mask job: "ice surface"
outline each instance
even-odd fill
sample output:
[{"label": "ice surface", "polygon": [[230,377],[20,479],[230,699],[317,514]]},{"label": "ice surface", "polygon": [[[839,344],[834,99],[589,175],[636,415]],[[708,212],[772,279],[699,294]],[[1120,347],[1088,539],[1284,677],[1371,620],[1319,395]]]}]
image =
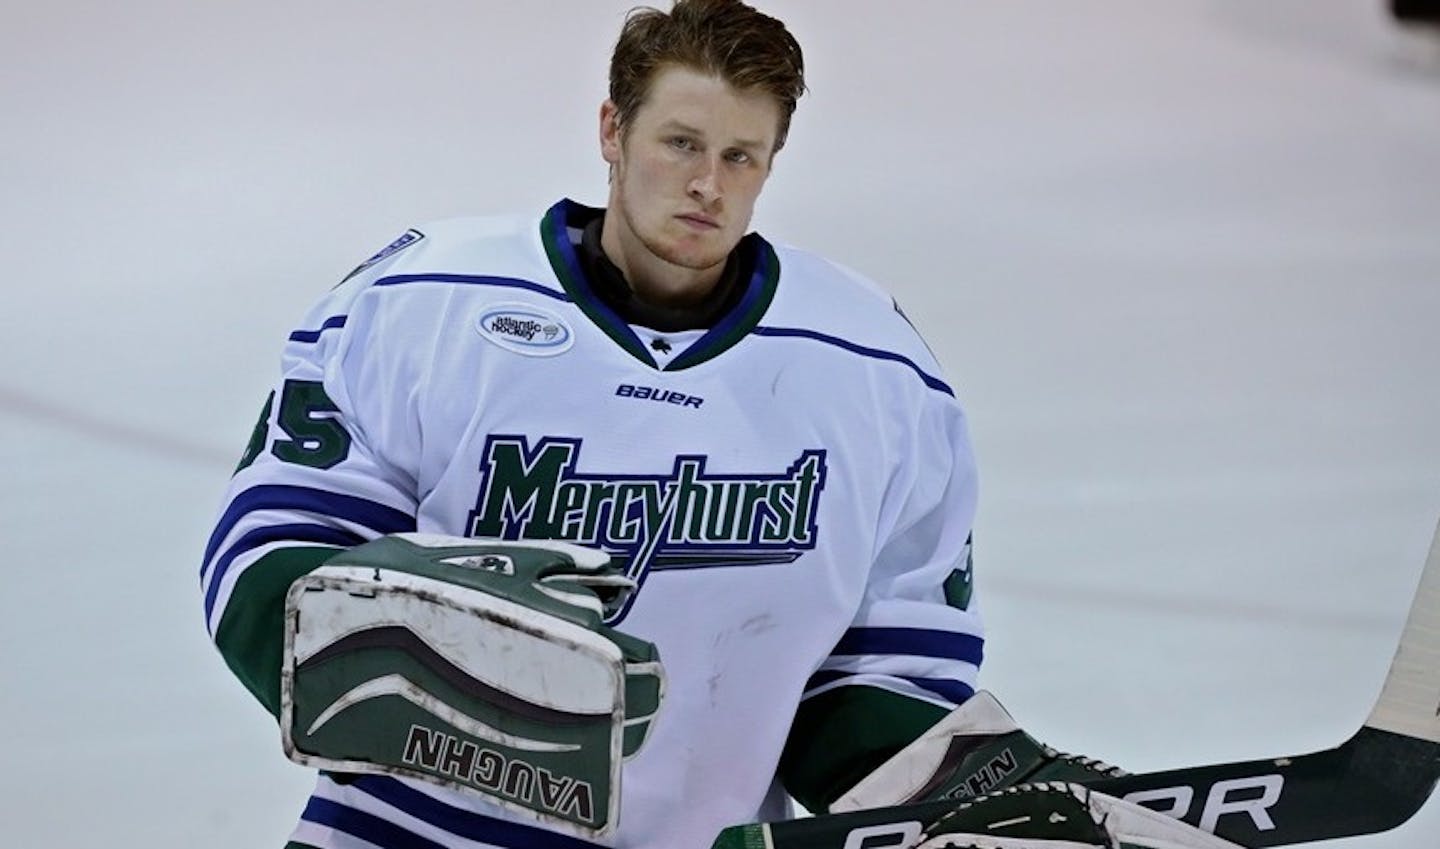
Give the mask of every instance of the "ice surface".
[{"label": "ice surface", "polygon": [[[1294,753],[1336,745],[1361,723],[1377,694],[1440,508],[1440,78],[1396,58],[1379,1],[1317,0],[905,2],[773,0],[806,46],[812,80],[755,221],[762,232],[830,255],[889,285],[930,340],[969,410],[983,468],[978,580],[991,630],[985,682],[1022,722],[1052,743],[1139,770]],[[0,844],[16,847],[279,847],[304,802],[309,776],[281,758],[278,733],[205,642],[196,587],[198,560],[223,483],[243,447],[289,330],[311,300],[410,225],[443,215],[538,209],[563,194],[599,204],[606,184],[594,130],[611,37],[631,0],[505,3],[446,0],[403,6],[333,1],[216,4],[58,0],[8,11],[0,35],[0,253],[6,276],[0,322],[0,496],[7,554],[0,600]],[[1440,802],[1401,829],[1336,849],[1428,849],[1440,843]]]}]

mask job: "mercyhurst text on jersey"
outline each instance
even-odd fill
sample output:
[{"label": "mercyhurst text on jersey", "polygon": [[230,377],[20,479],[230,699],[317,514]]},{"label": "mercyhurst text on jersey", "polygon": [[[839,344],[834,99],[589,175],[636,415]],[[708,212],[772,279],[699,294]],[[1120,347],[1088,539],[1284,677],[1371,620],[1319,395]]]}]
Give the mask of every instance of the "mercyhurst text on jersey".
[{"label": "mercyhurst text on jersey", "polygon": [[577,472],[583,440],[545,437],[532,448],[523,436],[491,436],[486,443],[482,464],[483,483],[476,509],[470,516],[469,532],[471,536],[516,539],[556,539],[597,545],[629,554],[632,577],[649,568],[679,568],[702,565],[790,562],[815,544],[815,508],[826,477],[826,451],[805,450],[789,468],[778,474],[707,475],[705,456],[678,456],[669,474],[650,476]]}]

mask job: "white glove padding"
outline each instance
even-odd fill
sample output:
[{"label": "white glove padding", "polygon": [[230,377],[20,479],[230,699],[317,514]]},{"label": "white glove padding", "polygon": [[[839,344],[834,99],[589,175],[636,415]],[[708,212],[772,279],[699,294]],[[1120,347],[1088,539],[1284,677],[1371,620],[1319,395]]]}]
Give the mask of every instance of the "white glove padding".
[{"label": "white glove padding", "polygon": [[604,626],[604,614],[621,606],[634,583],[609,566],[606,553],[566,543],[501,541],[399,533],[342,552],[291,585],[287,598],[281,724],[285,752],[294,761],[332,771],[398,774],[463,789],[587,839],[609,835],[617,823],[621,761],[640,748],[663,695],[663,670],[654,646]]},{"label": "white glove padding", "polygon": [[1039,742],[1024,731],[990,693],[982,689],[835,800],[829,808],[832,813],[945,799],[961,800],[1020,783],[1068,782],[1083,783],[1124,775],[1121,770],[1094,759],[1061,753]]},{"label": "white glove padding", "polygon": [[971,799],[923,830],[916,849],[1034,849],[1039,846],[1060,849],[1243,849],[1235,844],[1156,811],[1071,783],[1022,784]]}]

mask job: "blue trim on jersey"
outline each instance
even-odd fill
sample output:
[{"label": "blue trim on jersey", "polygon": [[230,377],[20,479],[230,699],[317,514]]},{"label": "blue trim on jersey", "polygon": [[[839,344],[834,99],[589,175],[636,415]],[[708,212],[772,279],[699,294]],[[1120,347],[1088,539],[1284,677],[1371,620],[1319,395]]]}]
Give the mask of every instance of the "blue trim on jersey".
[{"label": "blue trim on jersey", "polygon": [[754,251],[755,263],[750,279],[746,283],[746,290],[739,303],[710,328],[700,341],[705,341],[714,338],[721,338],[739,328],[746,319],[754,320],[759,318],[753,315],[757,302],[763,298],[769,301],[767,294],[773,296],[773,290],[768,292],[765,283],[772,262],[779,262],[771,248],[757,234],[755,238],[761,242]]},{"label": "blue trim on jersey", "polygon": [[589,279],[584,273],[574,244],[569,237],[569,221],[572,214],[583,214],[588,208],[568,199],[563,199],[551,207],[542,219],[542,233],[542,238],[560,254],[562,268],[555,268],[557,278],[566,289],[567,299],[576,304],[598,328],[634,357],[652,368],[657,368],[656,362],[629,324],[616,313],[605,300],[597,296]]},{"label": "blue trim on jersey", "polygon": [[[206,619],[210,617],[223,579],[233,561],[241,554],[270,543],[291,541],[299,543],[316,543],[346,548],[366,542],[365,538],[355,533],[327,526],[311,524],[288,524],[257,528],[245,534],[216,560],[213,571],[213,577],[205,594],[204,607]],[[202,569],[201,581],[206,579]]]},{"label": "blue trim on jersey", "polygon": [[568,219],[572,211],[581,211],[585,208],[569,199],[563,199],[550,207],[541,223],[548,224],[554,237],[554,246],[560,252],[571,282],[589,299],[605,309],[606,313],[619,326],[629,326],[595,296],[589,280],[584,274],[574,244],[568,235],[569,229]]},{"label": "blue trim on jersey", "polygon": [[756,233],[750,233],[731,251],[734,256],[747,251],[755,260],[741,300],[698,340],[665,365],[664,371],[676,371],[693,367],[721,355],[747,337],[768,311],[777,291],[781,274],[780,261],[772,246]]},{"label": "blue trim on jersey", "polygon": [[943,698],[958,706],[966,701],[974,695],[974,689],[965,683],[951,679],[910,677],[906,676],[903,679]]},{"label": "blue trim on jersey", "polygon": [[803,690],[808,691],[833,682],[865,673],[839,670],[822,670],[813,674],[806,682]]},{"label": "blue trim on jersey", "polygon": [[562,302],[570,302],[568,295],[530,281],[516,278],[445,273],[422,273],[416,274],[394,275],[378,279],[372,285],[376,287],[401,285],[420,282],[433,282],[491,286],[522,289],[540,294]]},{"label": "blue trim on jersey", "polygon": [[424,837],[370,813],[354,809],[330,800],[312,796],[299,818],[303,821],[331,828],[384,849],[445,849],[444,845]]},{"label": "blue trim on jersey", "polygon": [[503,820],[453,806],[420,792],[396,779],[382,776],[363,776],[356,779],[351,786],[416,818],[463,838],[508,847],[522,847],[526,849],[598,849],[598,844],[524,824]]},{"label": "blue trim on jersey", "polygon": [[[974,690],[966,683],[953,679],[895,675],[876,673],[836,670],[822,670],[812,675],[806,682],[803,690],[807,693],[821,687],[849,678],[887,678],[904,681],[932,693],[953,703],[957,706],[974,695]],[[885,689],[875,680],[856,680],[852,686],[867,686]],[[908,697],[906,693],[895,694]]]},{"label": "blue trim on jersey", "polygon": [[915,628],[882,627],[872,628],[857,627],[848,629],[832,651],[830,656],[853,655],[909,655],[965,661],[979,667],[983,657],[983,639],[976,635]]},{"label": "blue trim on jersey", "polygon": [[756,335],[784,338],[803,338],[831,345],[856,354],[870,358],[901,363],[914,371],[929,388],[953,397],[955,394],[951,387],[941,380],[923,371],[916,363],[902,355],[880,349],[871,348],[820,332],[806,329],[757,326],[751,332]]},{"label": "blue trim on jersey", "polygon": [[293,485],[260,485],[246,490],[235,497],[218,522],[207,544],[203,562],[208,564],[227,535],[247,513],[266,509],[296,510],[321,514],[361,525],[381,535],[416,530],[414,515],[363,498]]},{"label": "blue trim on jersey", "polygon": [[347,320],[347,315],[337,315],[326,319],[317,330],[298,330],[291,333],[288,341],[311,343],[318,341],[324,331],[332,329],[343,328]]}]

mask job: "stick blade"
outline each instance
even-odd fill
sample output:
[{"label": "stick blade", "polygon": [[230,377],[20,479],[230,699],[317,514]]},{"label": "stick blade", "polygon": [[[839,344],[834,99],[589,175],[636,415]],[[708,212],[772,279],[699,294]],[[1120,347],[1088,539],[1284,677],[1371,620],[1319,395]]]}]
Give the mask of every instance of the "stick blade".
[{"label": "stick blade", "polygon": [[1366,724],[1372,728],[1440,744],[1440,527],[1436,532],[1400,642],[1380,696]]}]

